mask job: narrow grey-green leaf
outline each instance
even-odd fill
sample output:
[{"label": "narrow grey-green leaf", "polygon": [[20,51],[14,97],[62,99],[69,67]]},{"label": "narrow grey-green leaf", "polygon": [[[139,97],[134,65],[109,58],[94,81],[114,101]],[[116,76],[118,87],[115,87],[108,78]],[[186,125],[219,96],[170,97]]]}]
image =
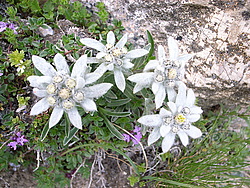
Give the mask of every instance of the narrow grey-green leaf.
[{"label": "narrow grey-green leaf", "polygon": [[64,113],[65,119],[64,123],[65,129],[65,133],[66,137],[69,137],[70,131],[70,126],[71,124],[69,119],[67,113]]},{"label": "narrow grey-green leaf", "polygon": [[126,98],[126,99],[113,100],[109,101],[111,102],[106,105],[109,107],[121,106],[125,104],[126,104],[132,100],[130,98]]},{"label": "narrow grey-green leaf", "polygon": [[47,122],[44,127],[42,131],[41,137],[40,138],[42,142],[46,137],[50,129],[49,127],[49,123]]},{"label": "narrow grey-green leaf", "polygon": [[118,138],[118,139],[123,140],[124,140],[124,137],[123,136],[114,126],[108,119],[104,113],[103,110],[105,109],[99,108],[99,110],[98,110],[106,125],[112,134]]},{"label": "narrow grey-green leaf", "polygon": [[73,127],[69,132],[69,136],[65,136],[63,142],[63,144],[64,146],[68,144],[68,143],[74,136],[78,131],[79,129],[75,127]]},{"label": "narrow grey-green leaf", "polygon": [[109,116],[124,117],[128,116],[132,113],[130,112],[120,112],[112,111],[105,109],[102,110],[104,114]]}]

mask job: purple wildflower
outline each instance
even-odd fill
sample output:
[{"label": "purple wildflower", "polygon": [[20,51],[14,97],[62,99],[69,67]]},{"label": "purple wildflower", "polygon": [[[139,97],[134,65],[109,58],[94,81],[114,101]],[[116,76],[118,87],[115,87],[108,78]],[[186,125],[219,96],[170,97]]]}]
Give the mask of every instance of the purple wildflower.
[{"label": "purple wildflower", "polygon": [[17,145],[18,143],[14,141],[12,142],[11,142],[6,146],[12,147],[15,151],[17,147]]},{"label": "purple wildflower", "polygon": [[8,22],[7,27],[13,30],[14,32],[14,34],[18,34],[16,30],[18,28],[16,27],[15,26],[13,23],[9,23]]},{"label": "purple wildflower", "polygon": [[137,134],[133,136],[137,139],[132,139],[134,145],[135,145],[139,144],[140,140],[141,140],[142,136],[141,132],[137,132]]},{"label": "purple wildflower", "polygon": [[124,133],[125,134],[121,134],[124,136],[124,141],[129,142],[131,138],[129,135]]},{"label": "purple wildflower", "polygon": [[0,32],[2,32],[6,30],[6,28],[9,28],[13,30],[15,35],[16,33],[17,35],[17,30],[16,32],[17,27],[14,27],[16,26],[12,23],[10,23],[0,22]]},{"label": "purple wildflower", "polygon": [[24,145],[24,143],[28,142],[28,140],[24,138],[24,135],[22,135],[22,136],[17,138],[17,143],[22,146]]},{"label": "purple wildflower", "polygon": [[0,76],[3,76],[3,73],[0,69]]},{"label": "purple wildflower", "polygon": [[135,133],[140,133],[141,128],[137,126],[134,127],[136,128],[132,131]]},{"label": "purple wildflower", "polygon": [[1,21],[0,24],[0,32],[3,32],[7,27],[6,23]]},{"label": "purple wildflower", "polygon": [[8,146],[13,148],[15,151],[17,147],[17,145],[23,146],[24,144],[24,143],[28,142],[28,141],[23,134],[22,136],[20,132],[17,132],[15,136],[12,136],[10,139],[14,142],[10,142],[8,145]]},{"label": "purple wildflower", "polygon": [[21,133],[19,132],[17,132],[16,135],[17,137],[21,137]]},{"label": "purple wildflower", "polygon": [[142,137],[142,135],[140,131],[141,129],[140,127],[136,126],[135,128],[131,133],[136,139],[133,138],[129,135],[124,133],[123,135],[124,137],[124,141],[129,142],[132,140],[134,146],[135,145],[139,144],[139,143]]}]

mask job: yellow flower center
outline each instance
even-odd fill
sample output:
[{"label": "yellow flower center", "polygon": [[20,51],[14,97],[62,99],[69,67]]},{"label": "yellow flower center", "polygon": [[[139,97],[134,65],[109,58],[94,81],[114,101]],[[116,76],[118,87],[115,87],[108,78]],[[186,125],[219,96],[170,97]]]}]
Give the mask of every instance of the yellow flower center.
[{"label": "yellow flower center", "polygon": [[55,94],[56,92],[56,86],[53,84],[49,84],[46,89],[47,93],[50,94]]},{"label": "yellow flower center", "polygon": [[74,79],[70,78],[68,79],[67,79],[65,83],[67,87],[71,88],[71,89],[75,87],[76,85],[76,81]]},{"label": "yellow flower center", "polygon": [[84,98],[84,94],[81,92],[77,92],[74,96],[74,98],[78,101],[82,101]]},{"label": "yellow flower center", "polygon": [[158,82],[163,82],[164,80],[164,76],[160,74],[158,74],[155,76],[155,80]]},{"label": "yellow flower center", "polygon": [[113,45],[108,43],[107,45],[106,43],[106,49],[108,49],[108,50],[112,48],[113,46]]},{"label": "yellow flower center", "polygon": [[50,96],[48,98],[47,96],[47,101],[50,105],[54,105],[56,103],[56,99],[54,97]]},{"label": "yellow flower center", "polygon": [[186,120],[185,116],[183,114],[179,114],[175,116],[175,122],[179,124],[181,124],[185,122]]},{"label": "yellow flower center", "polygon": [[106,61],[111,62],[113,59],[113,57],[109,54],[104,57]]},{"label": "yellow flower center", "polygon": [[63,107],[64,109],[68,110],[72,109],[75,105],[72,101],[66,100],[67,101],[63,101]]},{"label": "yellow flower center", "polygon": [[66,88],[64,88],[60,90],[59,93],[59,97],[61,97],[63,99],[68,99],[70,96],[70,90]]},{"label": "yellow flower center", "polygon": [[121,50],[121,51],[123,54],[127,54],[128,51],[127,48],[123,47]]},{"label": "yellow flower center", "polygon": [[121,49],[114,49],[112,52],[113,55],[116,56],[120,56],[122,53]]},{"label": "yellow flower center", "polygon": [[53,77],[53,82],[58,83],[62,82],[63,80],[62,76],[56,75],[58,76]]},{"label": "yellow flower center", "polygon": [[169,69],[168,74],[168,78],[171,79],[175,79],[177,75],[177,71],[174,69]]}]

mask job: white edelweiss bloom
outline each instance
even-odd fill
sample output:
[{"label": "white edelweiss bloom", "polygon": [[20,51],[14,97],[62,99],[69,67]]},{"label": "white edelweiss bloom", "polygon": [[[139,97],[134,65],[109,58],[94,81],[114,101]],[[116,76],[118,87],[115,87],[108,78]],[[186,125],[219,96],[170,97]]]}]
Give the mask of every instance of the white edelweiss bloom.
[{"label": "white edelweiss bloom", "polygon": [[167,152],[171,148],[174,143],[176,134],[177,134],[181,141],[184,146],[187,146],[189,142],[188,136],[193,138],[197,138],[201,136],[202,132],[196,127],[191,124],[192,123],[198,121],[202,112],[201,108],[194,105],[195,101],[195,96],[193,90],[191,89],[186,90],[186,86],[182,85],[179,89],[175,101],[168,102],[168,106],[170,110],[166,110],[165,108],[161,108],[159,114],[151,115],[145,115],[138,119],[138,122],[146,126],[154,127],[153,131],[150,134],[148,138],[148,146],[155,142],[161,137],[163,137],[162,146],[163,153]]},{"label": "white edelweiss bloom", "polygon": [[145,67],[142,73],[135,74],[127,78],[129,80],[136,83],[135,87],[133,91],[135,93],[139,91],[144,88],[148,88],[150,87],[154,94],[155,98],[156,108],[161,107],[165,98],[167,92],[169,100],[174,100],[175,93],[174,87],[180,85],[181,80],[183,77],[185,69],[184,70],[185,64],[193,55],[187,54],[188,55],[179,56],[179,52],[177,43],[172,37],[168,37],[169,58],[166,58],[165,53],[163,46],[159,45],[158,48],[158,59],[149,61]]},{"label": "white edelweiss bloom", "polygon": [[127,34],[125,34],[115,45],[115,36],[113,32],[109,31],[107,35],[107,44],[105,45],[95,39],[87,38],[80,39],[81,43],[87,46],[95,49],[99,51],[96,56],[96,60],[97,58],[101,63],[97,69],[94,72],[99,74],[101,77],[107,70],[115,72],[114,73],[114,77],[116,85],[121,91],[124,91],[125,89],[126,84],[125,79],[123,72],[133,67],[134,66],[131,62],[131,60],[145,55],[149,52],[148,51],[144,49],[137,49],[129,51],[126,49],[125,45],[127,41]]},{"label": "white edelweiss bloom", "polygon": [[68,115],[70,121],[73,125],[79,129],[83,128],[82,127],[82,122],[81,117],[77,109],[77,106],[81,106],[86,112],[92,111],[96,111],[97,109],[94,99],[102,96],[111,88],[112,84],[108,83],[104,83],[90,86],[87,85],[94,83],[99,77],[99,75],[92,73],[88,73],[87,69],[87,56],[85,55],[81,56],[76,62],[73,67],[71,74],[69,68],[69,67],[64,57],[60,54],[56,54],[54,61],[56,69],[49,63],[44,59],[40,57],[36,56],[32,56],[32,60],[35,67],[45,76],[32,76],[28,77],[28,82],[29,80],[31,86],[34,87],[33,91],[35,95],[42,98],[42,99],[33,106],[31,110],[30,115],[36,115],[46,111],[50,107],[54,107],[50,117],[49,124],[50,128],[56,125],[60,120],[64,112]]}]

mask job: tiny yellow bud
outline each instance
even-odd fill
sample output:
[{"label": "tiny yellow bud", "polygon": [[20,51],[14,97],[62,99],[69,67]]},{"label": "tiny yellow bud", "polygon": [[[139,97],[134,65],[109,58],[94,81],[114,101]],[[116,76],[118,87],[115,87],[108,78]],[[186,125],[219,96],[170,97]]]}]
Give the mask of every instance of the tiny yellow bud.
[{"label": "tiny yellow bud", "polygon": [[122,53],[121,49],[114,49],[112,52],[113,55],[116,56],[120,56]]},{"label": "tiny yellow bud", "polygon": [[168,78],[171,79],[175,79],[177,75],[177,71],[174,69],[169,69],[168,74]]},{"label": "tiny yellow bud", "polygon": [[66,88],[64,88],[60,90],[59,93],[59,97],[61,97],[63,99],[68,99],[70,96],[70,90]]},{"label": "tiny yellow bud", "polygon": [[68,79],[67,79],[65,83],[67,87],[71,88],[71,89],[75,87],[76,85],[76,81],[74,79],[70,78]]},{"label": "tiny yellow bud", "polygon": [[111,62],[113,59],[113,57],[109,54],[104,57],[106,61]]},{"label": "tiny yellow bud", "polygon": [[67,101],[63,101],[63,107],[64,109],[68,110],[72,109],[75,105],[72,101],[66,100]]},{"label": "tiny yellow bud", "polygon": [[48,98],[47,96],[47,101],[50,105],[54,105],[56,103],[56,99],[54,97],[50,96]]},{"label": "tiny yellow bud", "polygon": [[56,86],[53,84],[49,84],[46,89],[47,93],[50,94],[55,94],[56,92]]},{"label": "tiny yellow bud", "polygon": [[62,82],[63,80],[62,76],[58,75],[53,77],[53,82],[58,83]]},{"label": "tiny yellow bud", "polygon": [[179,124],[181,124],[185,122],[186,120],[185,116],[183,114],[179,114],[175,116],[175,122]]}]

